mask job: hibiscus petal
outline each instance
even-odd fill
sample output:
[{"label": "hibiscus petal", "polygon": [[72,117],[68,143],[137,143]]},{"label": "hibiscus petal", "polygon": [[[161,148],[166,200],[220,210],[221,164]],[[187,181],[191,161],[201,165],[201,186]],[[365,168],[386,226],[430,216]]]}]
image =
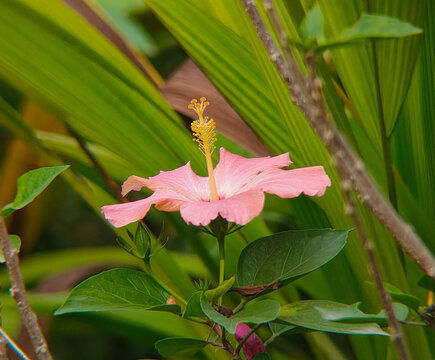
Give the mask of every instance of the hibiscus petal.
[{"label": "hibiscus petal", "polygon": [[221,199],[217,201],[209,201],[187,202],[180,206],[180,213],[183,219],[189,224],[206,226],[219,215],[228,221],[243,225],[244,225],[260,214],[264,205],[264,192],[257,190],[243,192],[227,199]]},{"label": "hibiscus petal", "polygon": [[260,174],[247,186],[246,190],[261,190],[268,193],[274,194],[282,198],[291,198],[299,196],[302,193],[311,196],[315,195],[319,196],[323,195],[327,187],[331,185],[331,182],[329,178],[326,174],[322,166],[315,166],[311,167],[300,168],[289,170],[273,169]]},{"label": "hibiscus petal", "polygon": [[227,198],[237,193],[261,172],[271,169],[277,169],[288,166],[292,163],[289,158],[288,153],[282,154],[278,156],[257,158],[246,158],[229,152],[222,147],[220,150],[220,159],[214,171],[219,195]]},{"label": "hibiscus petal", "polygon": [[126,225],[137,221],[141,219],[146,215],[154,201],[148,197],[148,198],[136,201],[126,203],[104,206],[101,209],[101,211],[104,215],[107,220],[115,227],[121,227]]},{"label": "hibiscus petal", "polygon": [[[247,360],[251,360],[258,354],[266,351],[264,344],[257,334],[252,333],[242,346],[244,355],[245,355]],[[239,323],[236,328],[235,337],[238,342],[240,342],[248,335],[251,330],[251,328],[245,324]]]},{"label": "hibiscus petal", "polygon": [[185,201],[183,197],[170,191],[163,191],[157,191],[153,194],[145,199],[119,204],[104,206],[102,207],[101,211],[109,222],[116,227],[121,227],[137,221],[141,219],[146,215],[153,204],[159,209],[163,211],[178,211],[180,207]]},{"label": "hibiscus petal", "polygon": [[184,198],[196,201],[201,200],[206,200],[210,199],[210,195],[208,178],[199,176],[193,172],[189,161],[187,164],[179,168],[169,171],[162,171],[157,175],[148,179],[146,186],[154,191],[163,189],[172,191],[184,197]]},{"label": "hibiscus petal", "polygon": [[129,177],[128,177],[126,181],[123,183],[122,188],[122,193],[121,191],[122,196],[124,196],[133,190],[138,191],[142,189],[143,187],[147,187],[148,185],[148,180],[144,178],[133,175]]}]

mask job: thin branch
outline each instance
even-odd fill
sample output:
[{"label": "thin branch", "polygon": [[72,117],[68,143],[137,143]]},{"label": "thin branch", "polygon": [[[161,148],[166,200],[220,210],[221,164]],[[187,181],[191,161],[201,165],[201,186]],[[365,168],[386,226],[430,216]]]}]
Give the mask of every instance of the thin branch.
[{"label": "thin branch", "polygon": [[22,359],[27,360],[31,360],[31,359],[13,340],[13,339],[8,336],[8,335],[0,325],[0,337],[6,341],[11,347]]},{"label": "thin branch", "polygon": [[[6,360],[8,359],[7,352],[7,339],[4,337],[0,336],[0,360]],[[2,310],[1,303],[0,305],[0,327],[1,329],[3,315]]]},{"label": "thin branch", "polygon": [[361,220],[355,209],[355,203],[352,196],[350,188],[350,183],[342,182],[341,184],[347,199],[346,211],[351,216],[359,234],[368,257],[369,263],[369,270],[381,299],[382,304],[388,318],[389,330],[391,338],[397,348],[400,359],[404,360],[408,360],[409,357],[399,322],[395,314],[390,294],[386,290],[382,281],[381,275],[376,261],[373,244],[368,237],[365,231]]},{"label": "thin branch", "polygon": [[125,198],[122,197],[120,189],[117,183],[113,179],[106,171],[89,149],[87,145],[80,135],[71,128],[72,127],[67,126],[69,132],[76,140],[80,147],[86,155],[102,178],[106,184],[111,190],[113,196],[120,202],[126,202]]},{"label": "thin branch", "polygon": [[[318,77],[314,76],[306,78],[300,70],[292,53],[286,62],[277,46],[273,41],[253,2],[249,0],[241,0],[259,35],[272,61],[287,85],[293,101],[301,110],[331,154],[333,163],[337,168],[342,179],[349,180],[362,202],[381,222],[391,233],[399,245],[426,274],[435,280],[435,258],[411,227],[401,219],[397,212],[393,209],[365,169],[363,163],[350,147],[330,120],[326,110],[322,94],[322,82]],[[265,0],[265,3],[271,5],[270,0]],[[312,56],[308,61],[314,61]]]},{"label": "thin branch", "polygon": [[219,325],[211,320],[207,320],[207,324],[217,335],[220,339],[221,339],[223,348],[234,358],[232,359],[241,360],[240,356],[235,350],[231,344],[225,337],[223,328]]},{"label": "thin branch", "polygon": [[2,216],[0,214],[0,246],[4,256],[8,269],[11,282],[11,287],[10,292],[17,304],[19,310],[20,316],[29,335],[30,339],[38,360],[52,360],[46,341],[38,323],[37,317],[30,307],[27,296],[25,292],[25,287],[19,266],[19,262],[16,249],[11,245]]}]

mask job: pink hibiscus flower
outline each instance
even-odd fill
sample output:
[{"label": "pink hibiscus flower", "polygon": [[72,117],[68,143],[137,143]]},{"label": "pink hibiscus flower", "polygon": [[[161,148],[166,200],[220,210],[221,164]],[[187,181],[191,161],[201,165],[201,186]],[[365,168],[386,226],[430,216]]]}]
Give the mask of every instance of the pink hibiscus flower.
[{"label": "pink hibiscus flower", "polygon": [[[258,354],[266,351],[265,347],[262,341],[256,333],[252,333],[247,340],[243,343],[242,347],[244,355],[245,355],[247,360],[251,360]],[[251,328],[245,324],[239,323],[236,328],[235,337],[238,342],[240,342],[251,332]]]},{"label": "pink hibiscus flower", "polygon": [[161,172],[156,176],[147,179],[132,175],[122,184],[122,196],[133,190],[137,191],[145,187],[155,191],[152,195],[145,199],[123,204],[111,205],[102,207],[102,212],[113,226],[120,227],[142,219],[153,205],[161,211],[179,211],[183,219],[189,224],[206,226],[213,220],[220,216],[229,222],[244,225],[260,214],[264,205],[264,193],[271,193],[283,198],[293,198],[303,193],[310,196],[322,196],[327,186],[331,184],[329,177],[325,173],[323,167],[318,166],[287,170],[281,169],[291,164],[288,153],[273,157],[253,158],[245,158],[231,153],[222,148],[220,150],[220,161],[214,170],[211,155],[215,148],[214,144],[216,140],[214,120],[202,115],[209,103],[203,96],[199,102],[194,98],[188,107],[197,113],[198,119],[192,122],[191,127],[194,137],[206,159],[208,177],[200,177],[192,171],[190,163],[171,171]]},{"label": "pink hibiscus flower", "polygon": [[219,216],[233,223],[244,225],[260,214],[264,205],[264,193],[274,194],[282,198],[291,198],[296,197],[303,193],[310,196],[320,196],[324,194],[325,190],[331,183],[322,166],[316,166],[287,170],[281,169],[291,164],[288,153],[273,157],[247,158],[233,154],[221,147],[219,162],[214,170],[214,176],[218,199],[211,200],[209,177],[201,177],[194,173],[189,162],[185,165],[172,171],[162,171],[157,175],[148,179],[136,176],[131,176],[124,182],[121,194],[125,195],[131,191],[146,187],[154,191],[152,195],[144,199],[127,203],[105,206],[101,210],[112,226],[120,227],[139,220],[146,216],[152,204],[161,211],[179,211],[185,222],[197,226],[205,226]]}]

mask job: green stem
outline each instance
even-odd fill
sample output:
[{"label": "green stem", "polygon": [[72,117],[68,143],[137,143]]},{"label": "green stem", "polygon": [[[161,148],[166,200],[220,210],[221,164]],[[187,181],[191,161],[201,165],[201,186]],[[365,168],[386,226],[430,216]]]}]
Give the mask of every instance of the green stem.
[{"label": "green stem", "polygon": [[[223,283],[224,279],[225,263],[225,250],[224,246],[225,234],[221,233],[217,237],[219,248],[219,286]],[[219,297],[218,301],[218,305],[222,305],[222,297]]]}]

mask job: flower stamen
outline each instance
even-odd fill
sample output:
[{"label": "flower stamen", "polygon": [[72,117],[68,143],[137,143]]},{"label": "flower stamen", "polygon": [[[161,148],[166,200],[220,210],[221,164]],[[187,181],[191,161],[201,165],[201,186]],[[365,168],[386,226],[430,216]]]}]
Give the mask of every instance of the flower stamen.
[{"label": "flower stamen", "polygon": [[187,106],[198,114],[198,119],[191,123],[191,128],[194,138],[193,140],[197,142],[200,150],[201,150],[206,158],[207,167],[210,186],[210,196],[212,201],[216,201],[219,200],[213,170],[213,165],[211,155],[215,149],[214,143],[216,142],[215,123],[213,119],[211,119],[207,116],[203,117],[203,113],[206,107],[210,104],[205,97],[200,97],[200,103],[195,99]]}]

